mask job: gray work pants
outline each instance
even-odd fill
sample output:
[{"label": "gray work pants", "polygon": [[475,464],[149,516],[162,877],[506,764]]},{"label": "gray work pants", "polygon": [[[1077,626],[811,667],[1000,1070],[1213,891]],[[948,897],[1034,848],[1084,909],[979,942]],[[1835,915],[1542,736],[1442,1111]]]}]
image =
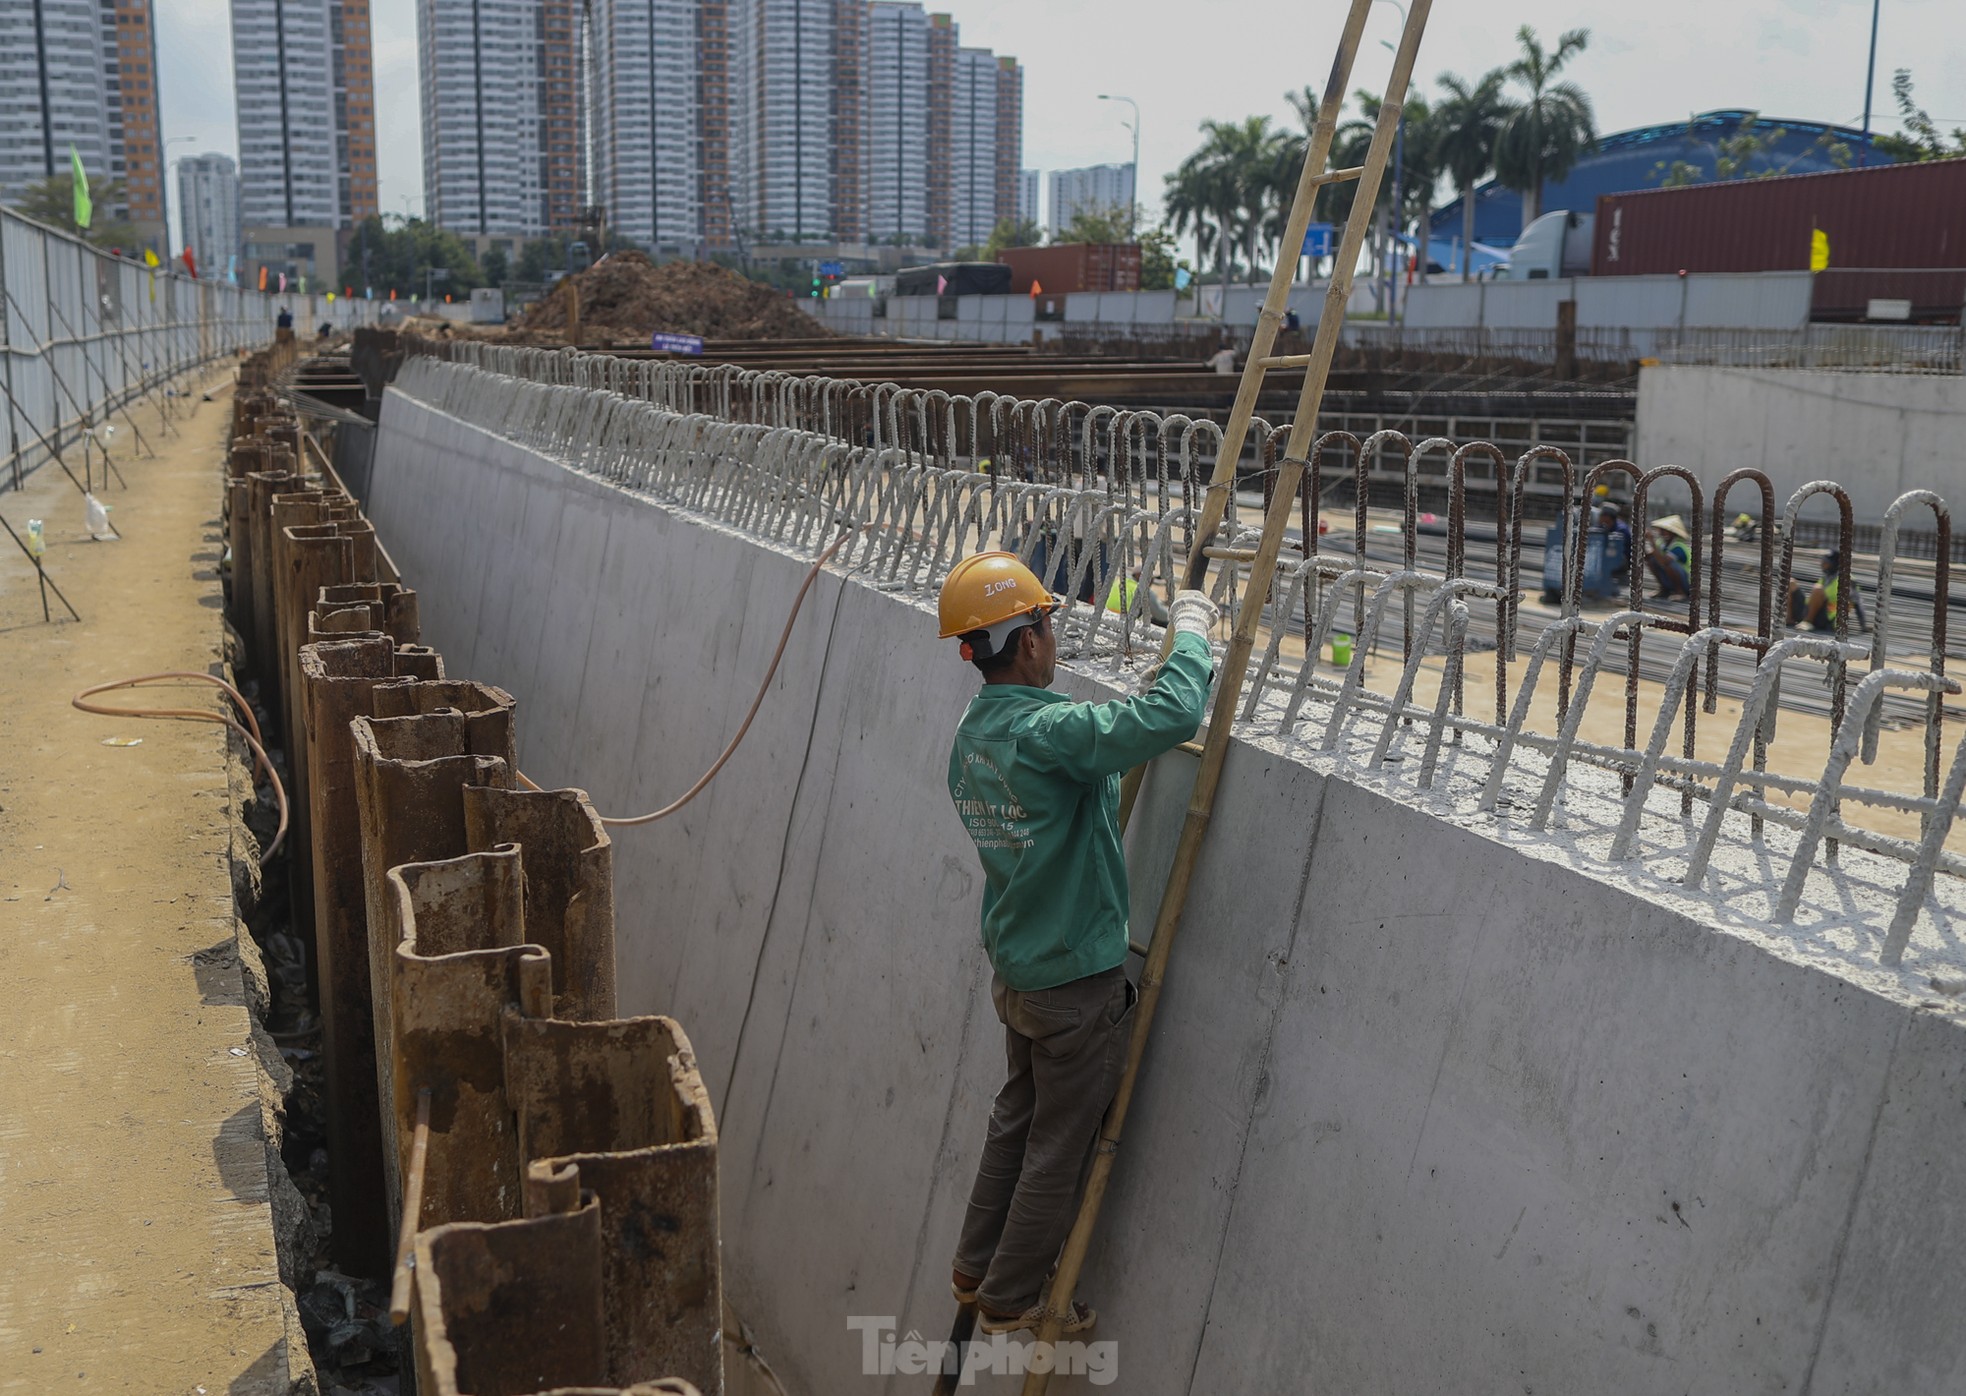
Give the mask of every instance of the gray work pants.
[{"label": "gray work pants", "polygon": [[989,1313],[1018,1314],[1033,1306],[1072,1226],[1079,1187],[1103,1118],[1123,1073],[1135,993],[1121,966],[1047,990],[1020,993],[994,978],[992,993],[999,1019],[1005,1024],[1008,1078],[995,1099],[983,1152],[954,1263],[960,1274],[981,1278],[980,1304]]}]

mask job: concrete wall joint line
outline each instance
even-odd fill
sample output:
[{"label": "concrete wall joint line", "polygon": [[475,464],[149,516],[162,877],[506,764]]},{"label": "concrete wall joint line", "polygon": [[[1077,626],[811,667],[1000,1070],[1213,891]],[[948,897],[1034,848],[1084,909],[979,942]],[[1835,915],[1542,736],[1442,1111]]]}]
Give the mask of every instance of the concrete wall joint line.
[{"label": "concrete wall joint line", "polygon": [[1916,1010],[1901,1013],[1868,1127],[1863,1157],[1850,1190],[1849,1203],[1835,1241],[1835,1255],[1824,1291],[1799,1395],[1812,1396],[1815,1376],[1834,1308],[1844,1262],[1866,1188],[1885,1110],[1890,1101],[1891,1086],[1900,1051]]},{"label": "concrete wall joint line", "polygon": [[[822,655],[798,773],[792,785],[771,894],[763,920],[764,930],[753,967],[730,1070],[723,1097],[722,1109],[727,1112],[739,1069],[759,979],[769,945],[771,929],[777,920],[777,912],[800,799],[813,752],[819,717],[823,709],[826,675],[839,616],[844,598],[844,590],[835,590],[835,601],[829,616],[827,640]],[[810,912],[808,908],[806,926],[810,926]]]},{"label": "concrete wall joint line", "polygon": [[1202,1324],[1196,1335],[1185,1391],[1188,1396],[1205,1396],[1219,1389],[1213,1380],[1197,1386],[1222,1265],[1240,1196],[1241,1181],[1255,1122],[1254,1117],[1269,1089],[1268,1077],[1275,1052],[1278,1028],[1292,976],[1300,970],[1296,947],[1304,929],[1304,914],[1329,786],[1329,781],[1320,781],[1316,805],[1307,826],[1305,849],[1292,908],[1289,936],[1283,953],[1286,971],[1281,980],[1275,1002],[1269,1007],[1258,1065],[1255,1107],[1244,1121],[1237,1144],[1234,1167],[1227,1186],[1230,1214],[1224,1225],[1209,1272],[1207,1296],[1201,1307]]}]

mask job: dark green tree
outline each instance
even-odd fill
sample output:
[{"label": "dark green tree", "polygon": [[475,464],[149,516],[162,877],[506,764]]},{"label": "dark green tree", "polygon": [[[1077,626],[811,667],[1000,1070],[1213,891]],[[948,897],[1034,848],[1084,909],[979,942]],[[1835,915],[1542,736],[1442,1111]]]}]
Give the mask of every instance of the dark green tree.
[{"label": "dark green tree", "polygon": [[1230,278],[1234,252],[1240,248],[1248,280],[1256,280],[1258,251],[1269,243],[1269,215],[1275,205],[1278,167],[1287,161],[1292,138],[1285,132],[1271,129],[1268,116],[1253,116],[1238,122],[1202,121],[1203,144],[1167,177],[1166,202],[1174,234],[1185,234],[1191,226],[1196,230],[1198,260],[1203,252],[1202,223],[1213,222],[1213,242],[1225,288]]},{"label": "dark green tree", "polygon": [[[1783,159],[1778,148],[1788,135],[1787,127],[1778,126],[1766,131],[1758,130],[1759,112],[1748,112],[1726,133],[1706,143],[1713,157],[1714,180],[1765,179],[1788,173],[1807,151],[1821,150],[1833,165],[1841,167],[1851,164],[1852,154],[1847,143],[1836,141],[1828,130],[1821,134],[1802,151]],[[1679,187],[1704,181],[1709,177],[1703,165],[1685,160],[1657,161],[1651,169],[1652,178],[1662,187]],[[1690,121],[1687,130],[1690,139],[1699,140],[1696,125]]]},{"label": "dark green tree", "polygon": [[1081,207],[1075,210],[1072,218],[1060,232],[1057,242],[1061,244],[1093,243],[1098,244],[1128,243],[1133,241],[1132,229],[1136,221],[1133,215],[1121,205]]},{"label": "dark green tree", "polygon": [[94,208],[89,229],[78,229],[74,222],[74,187],[72,174],[65,171],[24,187],[13,204],[15,211],[36,222],[80,237],[101,249],[117,251],[134,258],[142,257],[137,231],[127,219],[115,217],[113,210],[126,202],[124,181],[92,175],[88,178],[88,192]]},{"label": "dark green tree", "polygon": [[1900,68],[1893,73],[1892,90],[1905,132],[1877,136],[1874,141],[1875,148],[1901,162],[1917,162],[1966,156],[1966,129],[1955,128],[1948,136],[1940,132],[1934,119],[1914,99],[1911,70]]},{"label": "dark green tree", "polygon": [[1157,225],[1151,228],[1141,228],[1137,237],[1141,250],[1140,290],[1174,290],[1176,265],[1176,240],[1174,234],[1164,225]]},{"label": "dark green tree", "polygon": [[1034,247],[1042,244],[1045,235],[1042,228],[1034,219],[1000,219],[983,248],[986,260],[996,260],[1003,250],[1010,247]]},{"label": "dark green tree", "polygon": [[[485,282],[471,248],[458,237],[420,219],[401,220],[393,228],[374,215],[357,227],[351,243],[351,276],[358,275],[364,243],[368,254],[367,284],[383,299],[393,290],[403,298],[423,297],[427,285],[432,296],[463,295]],[[445,272],[444,277],[425,273]]]}]

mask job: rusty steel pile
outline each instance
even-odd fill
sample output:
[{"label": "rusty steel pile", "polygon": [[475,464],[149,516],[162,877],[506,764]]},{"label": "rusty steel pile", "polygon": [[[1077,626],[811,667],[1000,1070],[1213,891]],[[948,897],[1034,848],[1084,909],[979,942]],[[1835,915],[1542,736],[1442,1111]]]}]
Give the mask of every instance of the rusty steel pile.
[{"label": "rusty steel pile", "polygon": [[409,1322],[418,1389],[430,1396],[572,1390],[718,1394],[723,1389],[716,1123],[684,1029],[669,1017],[616,1017],[611,840],[583,791],[528,789],[515,763],[517,712],[499,688],[446,674],[442,656],[419,643],[417,596],[276,387],[290,344],[248,362],[235,406],[226,495],[234,576],[229,609],[289,757],[294,930],[312,947],[323,1028],[335,1263],[350,1274],[394,1279],[391,1317]]},{"label": "rusty steel pile", "polygon": [[[1784,623],[1798,537],[1832,504],[1828,533],[1852,556],[1852,502],[1833,482],[1812,483],[1782,503],[1759,471],[1736,470],[1710,490],[1685,468],[1608,460],[1580,470],[1562,450],[1536,447],[1511,460],[1489,442],[1420,441],[1390,432],[1321,434],[1305,473],[1302,523],[1268,596],[1245,598],[1238,566],[1217,570],[1220,599],[1263,605],[1268,644],[1258,646],[1238,722],[1250,739],[1308,752],[1342,752],[1379,780],[1466,791],[1466,816],[1513,822],[1714,898],[1738,915],[1744,894],[1766,908],[1750,920],[1822,932],[1854,913],[1872,963],[1899,966],[1929,898],[1954,899],[1966,861],[1949,843],[1966,786],[1966,743],[1945,759],[1946,698],[1961,691],[1948,669],[1951,533],[1946,501],[1921,489],[1895,500],[1856,579],[1871,629],[1858,634],[1844,605],[1831,633],[1793,633]],[[815,551],[844,527],[871,524],[841,559],[879,587],[929,599],[957,558],[980,546],[1012,546],[1074,601],[1060,623],[1061,655],[1127,668],[1152,656],[1147,592],[1171,596],[1222,436],[1214,422],[1072,402],[944,393],[833,377],[494,346],[410,342],[398,389],[583,471],[795,551]],[[1691,518],[1692,595],[1670,604],[1642,596],[1636,577],[1623,604],[1584,609],[1581,549],[1572,547],[1548,609],[1524,604],[1526,497],[1542,491],[1569,520],[1602,481],[1631,487],[1633,526],[1642,530],[1664,494]],[[1819,694],[1831,721],[1815,766],[1774,770],[1767,754],[1791,695]],[[1887,722],[1922,733],[1915,790],[1857,784]],[[1580,722],[1600,677],[1624,678],[1624,741],[1590,740]],[[1311,501],[1339,473],[1357,480],[1353,537],[1319,535]],[[1696,755],[1698,725],[1723,692],[1741,704],[1724,760]],[[1390,468],[1407,483],[1398,527],[1369,523],[1366,474]],[[1232,499],[1213,547],[1229,562],[1247,561],[1255,501]],[[1425,471],[1445,477],[1451,506],[1430,556],[1415,499]],[[1234,494],[1254,496],[1272,479],[1283,428],[1257,420],[1257,453]],[[1746,501],[1767,525],[1751,548],[1729,539],[1723,520]],[[1467,661],[1493,652],[1492,705],[1464,693]],[[1809,878],[1851,878],[1864,889],[1854,903],[1843,885],[1804,900]],[[1416,702],[1416,684],[1429,657],[1442,664],[1437,697]],[[1662,686],[1648,733],[1640,723],[1642,676]],[[1914,836],[1877,827],[1864,810],[1913,819]],[[1387,648],[1397,682],[1370,679],[1367,660]],[[1142,581],[1129,605],[1103,605],[1119,578]],[[1554,689],[1556,723],[1534,716],[1537,696]],[[1326,647],[1339,631],[1359,641],[1343,660]],[[1726,841],[1751,850],[1730,867],[1714,851]],[[1753,869],[1772,856],[1781,872],[1767,884]]]}]

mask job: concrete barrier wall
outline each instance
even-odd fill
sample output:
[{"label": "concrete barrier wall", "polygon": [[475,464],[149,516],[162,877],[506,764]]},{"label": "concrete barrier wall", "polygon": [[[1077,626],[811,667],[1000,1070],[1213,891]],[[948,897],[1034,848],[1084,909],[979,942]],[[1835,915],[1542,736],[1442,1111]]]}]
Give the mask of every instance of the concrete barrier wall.
[{"label": "concrete barrier wall", "polygon": [[[1966,1272],[1966,1031],[1921,985],[1880,973],[1858,984],[1801,959],[1787,942],[1715,927],[1577,865],[1555,846],[1460,825],[1350,774],[1241,741],[1234,748],[1087,1284],[1127,1393],[1510,1391],[1623,1393],[1953,1391],[1966,1383],[1956,1299]],[[921,1376],[862,1379],[857,1314],[939,1338],[953,1313],[944,1276],[1003,1055],[976,931],[977,864],[944,789],[947,741],[975,685],[915,604],[831,573],[818,580],[751,737],[709,791],[671,821],[616,833],[620,1011],[673,1013],[689,1030],[722,1124],[726,1288],[793,1393],[920,1390]],[[542,785],[582,784],[605,813],[642,812],[679,794],[731,738],[807,565],[548,461],[390,391],[384,406],[369,512],[422,601],[425,632],[454,673],[502,685],[519,698],[522,766]],[[1174,754],[1152,771],[1133,835],[1135,922],[1149,924],[1193,765]],[[1112,691],[1100,675],[1067,671],[1060,686],[1085,698]]]},{"label": "concrete barrier wall", "polygon": [[[1858,522],[1876,522],[1899,494],[1915,487],[1957,493],[1966,477],[1966,379],[1960,376],[1648,365],[1640,373],[1637,442],[1641,460],[1684,464],[1706,479],[1746,465],[1764,470],[1775,484],[1778,507],[1796,487],[1818,479],[1835,478],[1849,490]],[[1827,500],[1811,507],[1831,512]]]},{"label": "concrete barrier wall", "polygon": [[1799,330],[1809,322],[1811,275],[1801,272],[1670,276],[1579,277],[1546,280],[1461,283],[1445,280],[1403,288],[1404,322],[1409,328],[1508,329],[1554,330],[1559,302],[1575,301],[1577,328],[1629,330],[1639,333],[1706,328]]}]

